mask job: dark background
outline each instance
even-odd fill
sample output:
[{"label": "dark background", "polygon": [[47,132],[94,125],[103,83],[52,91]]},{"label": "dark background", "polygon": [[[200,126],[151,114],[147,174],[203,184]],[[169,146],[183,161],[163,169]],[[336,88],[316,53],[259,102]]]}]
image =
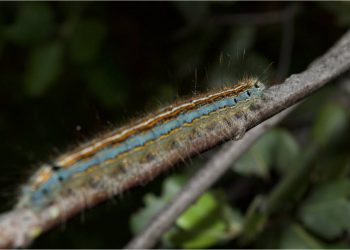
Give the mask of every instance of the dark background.
[{"label": "dark background", "polygon": [[[329,3],[323,2],[302,3],[282,2],[117,2],[102,3],[83,2],[10,2],[0,4],[0,178],[1,212],[9,209],[15,203],[19,188],[40,164],[105,130],[131,120],[172,101],[200,92],[225,86],[245,76],[256,76],[268,85],[277,84],[291,74],[304,70],[311,61],[324,53],[350,26],[350,5],[346,2]],[[128,192],[113,202],[109,201],[95,209],[88,211],[39,238],[32,246],[38,248],[121,248],[132,236],[129,225],[129,218],[144,205],[142,196],[148,193],[160,194],[162,184],[170,174],[163,175],[148,185]],[[243,213],[256,195],[271,190],[282,176],[272,168],[269,180],[255,176],[232,173],[231,179],[223,180],[217,186],[231,204]],[[339,88],[336,81],[330,89],[325,89],[323,96],[297,112],[292,119],[287,119],[283,124],[301,145],[306,145],[304,135],[309,131],[318,108],[329,100],[338,99],[328,96]],[[202,247],[280,247],[278,234],[270,245],[261,242],[258,237],[251,243],[243,245],[234,238]],[[346,227],[343,234],[326,240],[308,228],[307,233],[328,244],[342,242],[346,247],[348,234]],[[172,173],[182,174],[183,165],[188,169],[195,168],[204,159],[195,159],[177,167]],[[227,184],[239,179],[247,192],[237,198],[234,194],[237,187]],[[297,218],[292,217],[282,218],[287,224]],[[339,104],[346,108],[349,103],[345,101]],[[181,242],[177,242],[173,247],[182,247]],[[341,152],[348,153],[346,145]]]}]

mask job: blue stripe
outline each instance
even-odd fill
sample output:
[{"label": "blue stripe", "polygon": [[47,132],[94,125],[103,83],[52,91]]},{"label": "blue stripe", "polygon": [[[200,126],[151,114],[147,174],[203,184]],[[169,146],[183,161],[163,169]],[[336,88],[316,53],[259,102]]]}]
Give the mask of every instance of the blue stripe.
[{"label": "blue stripe", "polygon": [[[70,167],[59,171],[51,176],[49,180],[40,186],[32,195],[32,202],[39,202],[45,194],[50,192],[53,187],[59,185],[59,178],[64,179],[64,180],[77,173],[85,171],[92,166],[100,164],[105,161],[116,157],[119,155],[132,149],[143,145],[148,142],[156,139],[163,135],[167,134],[174,129],[179,127],[186,123],[190,123],[194,120],[217,110],[227,107],[233,107],[237,103],[250,98],[246,91],[237,96],[222,99],[194,110],[184,113],[180,113],[177,118],[165,123],[156,126],[149,131],[136,135],[132,136],[116,147],[108,147],[96,153],[93,157],[86,161],[76,163]],[[249,90],[251,95],[260,95],[261,90],[253,87]]]}]

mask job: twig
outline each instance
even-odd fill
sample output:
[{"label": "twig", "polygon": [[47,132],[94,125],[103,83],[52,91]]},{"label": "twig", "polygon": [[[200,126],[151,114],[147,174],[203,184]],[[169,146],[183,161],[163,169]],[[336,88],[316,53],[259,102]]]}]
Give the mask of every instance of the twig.
[{"label": "twig", "polygon": [[[299,101],[309,95],[340,74],[347,70],[350,66],[350,32],[347,32],[339,42],[328,52],[321,58],[314,62],[309,69],[300,74],[293,75],[286,80],[284,84],[271,87],[264,92],[262,104],[254,110],[251,110],[247,116],[241,118],[239,122],[232,124],[232,135],[240,131],[246,131],[274,115]],[[93,206],[109,198],[110,194],[105,190],[89,188],[83,190],[79,190],[80,197],[75,194],[63,197],[54,205],[39,212],[36,212],[29,209],[15,209],[7,213],[0,216],[0,248],[19,247],[23,247],[29,245],[37,236],[80,212],[89,206]],[[140,183],[156,176],[159,172],[164,171],[173,165],[160,166],[150,164],[145,171],[140,171],[135,179],[130,181],[121,182],[121,190],[125,190]],[[201,148],[202,151],[214,146],[221,142],[212,140],[208,142],[207,148]],[[169,162],[177,163],[174,159],[168,159]]]},{"label": "twig", "polygon": [[125,248],[131,249],[150,248],[154,246],[165,231],[169,229],[175,220],[211,186],[231,167],[233,162],[237,160],[257,139],[286,116],[294,108],[290,108],[260,124],[246,133],[242,140],[229,142],[206,163],[190,180],[186,185],[167,206],[162,209],[159,214],[152,219],[150,224],[145,227],[145,230],[135,237]]}]

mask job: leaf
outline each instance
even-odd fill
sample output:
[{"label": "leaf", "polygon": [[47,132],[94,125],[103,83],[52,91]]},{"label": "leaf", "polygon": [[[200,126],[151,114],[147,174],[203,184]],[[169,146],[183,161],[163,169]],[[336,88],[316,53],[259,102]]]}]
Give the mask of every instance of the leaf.
[{"label": "leaf", "polygon": [[[216,200],[213,196],[208,193],[206,193],[200,197],[200,199],[182,214],[180,218],[176,221],[177,225],[181,227],[183,229],[187,230],[191,229],[195,225],[199,223],[205,219],[210,211],[216,210],[218,205]],[[205,207],[205,209],[202,208]]]},{"label": "leaf", "polygon": [[348,122],[347,113],[345,108],[337,104],[331,103],[327,103],[321,110],[318,115],[312,130],[312,140],[318,145],[325,145],[332,142],[332,140],[336,140],[336,136],[340,135],[345,129]]},{"label": "leaf", "polygon": [[345,231],[350,229],[350,202],[348,198],[350,194],[350,180],[338,180],[331,183],[325,184],[316,189],[306,201],[301,208],[299,215],[305,226],[314,232],[328,239],[333,239],[341,234]]},{"label": "leaf", "polygon": [[264,198],[261,196],[256,196],[252,202],[251,203],[246,213],[244,222],[242,242],[247,243],[254,239],[258,233],[259,234],[262,231],[266,223],[268,218],[266,213],[261,213],[260,211],[261,209],[264,205]]},{"label": "leaf", "polygon": [[324,248],[323,244],[318,240],[311,235],[300,226],[301,225],[295,224],[291,224],[283,233],[280,242],[279,248],[288,249],[320,249]]},{"label": "leaf", "polygon": [[25,2],[19,5],[19,11],[16,17],[15,22],[4,30],[4,36],[8,39],[18,44],[23,45],[31,45],[42,41],[48,37],[53,33],[54,29],[54,14],[49,4],[44,2]]},{"label": "leaf", "polygon": [[266,178],[268,175],[268,170],[271,165],[273,161],[273,150],[277,138],[277,134],[273,131],[270,131],[263,136],[252,146],[248,152],[243,155],[235,165],[234,171],[235,171],[243,175],[249,175],[253,174],[262,177]]},{"label": "leaf", "polygon": [[226,234],[229,239],[233,239],[240,235],[241,234],[243,230],[244,218],[239,210],[231,207],[229,204],[223,204],[223,216],[229,225],[228,229]]},{"label": "leaf", "polygon": [[96,59],[101,50],[102,44],[106,36],[106,28],[104,24],[97,20],[83,20],[76,25],[75,30],[72,35],[69,46],[70,50],[71,58],[73,62],[79,64],[84,63],[88,63]]},{"label": "leaf", "polygon": [[140,210],[131,217],[130,223],[131,231],[135,234],[141,231],[147,224],[152,217],[156,214],[181,190],[182,184],[184,184],[185,178],[178,176],[172,176],[165,181],[163,185],[162,197],[157,197],[153,194],[146,194],[144,198],[144,202],[145,204],[144,208]]},{"label": "leaf", "polygon": [[287,172],[291,167],[291,163],[293,163],[299,153],[299,146],[294,138],[287,131],[280,129],[273,129],[261,137],[251,148],[248,152],[243,155],[235,165],[234,170],[239,173],[245,175],[256,175],[265,178],[268,176],[269,168],[275,165],[279,170],[283,172]]},{"label": "leaf", "polygon": [[59,75],[62,68],[63,50],[63,46],[59,41],[55,41],[47,44],[41,47],[36,48],[31,54],[28,61],[27,69],[24,76],[24,81],[26,90],[28,94],[35,96],[41,95],[44,92],[55,83],[55,81]]},{"label": "leaf", "polygon": [[243,220],[241,215],[238,211],[231,208],[228,204],[223,201],[221,201],[211,192],[207,192],[201,196],[197,202],[190,207],[180,216],[176,222],[177,228],[174,228],[165,234],[164,241],[169,243],[167,245],[185,248],[206,248],[211,247],[220,243],[227,239],[231,239],[236,237],[241,233]]},{"label": "leaf", "polygon": [[293,164],[297,158],[300,153],[300,148],[296,140],[288,131],[279,129],[277,131],[277,139],[275,148],[276,166],[279,171],[283,173],[285,173],[289,172],[293,166]]},{"label": "leaf", "polygon": [[[164,234],[162,241],[164,245],[171,247],[194,248],[205,248],[216,245],[226,239],[230,239],[235,237],[241,232],[242,226],[242,218],[239,212],[232,209],[226,202],[219,198],[212,192],[206,192],[176,220],[176,227],[172,227],[169,231]],[[161,197],[157,197],[149,193],[145,198],[145,207],[137,213],[133,215],[130,224],[133,232],[135,233],[141,230],[157,212],[171,200],[178,192],[181,188],[184,178],[178,176],[169,178],[165,181]]]},{"label": "leaf", "polygon": [[197,202],[190,207],[177,219],[176,224],[181,230],[174,230],[168,233],[167,237],[167,241],[171,241],[175,245],[184,248],[205,248],[216,244],[221,236],[226,232],[226,222],[217,216],[220,211],[219,203],[218,202],[211,193],[206,193],[200,197]]}]

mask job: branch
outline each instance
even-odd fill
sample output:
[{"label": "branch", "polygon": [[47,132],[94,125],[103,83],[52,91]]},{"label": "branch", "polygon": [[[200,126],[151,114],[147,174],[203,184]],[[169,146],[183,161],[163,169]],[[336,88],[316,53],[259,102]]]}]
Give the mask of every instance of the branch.
[{"label": "branch", "polygon": [[[309,95],[340,74],[347,70],[350,66],[350,32],[347,32],[339,42],[328,52],[324,56],[313,63],[310,68],[302,73],[292,76],[286,80],[284,84],[272,87],[266,90],[263,95],[263,103],[256,109],[251,111],[237,122],[232,125],[232,134],[237,134],[237,131],[246,131],[304,98]],[[93,206],[109,198],[111,194],[107,190],[95,189],[91,187],[87,187],[74,194],[63,197],[55,204],[38,212],[28,209],[15,209],[0,216],[0,248],[21,247],[28,246],[37,236],[80,212],[88,207]],[[149,164],[145,170],[139,171],[134,179],[121,181],[121,190],[126,190],[139,183],[153,178],[159,173],[166,170],[173,165],[159,166],[155,164]],[[216,145],[221,142],[212,140],[208,142],[208,147],[200,150],[206,150],[210,146]],[[170,161],[176,163],[174,156]]]},{"label": "branch", "polygon": [[247,151],[258,138],[275,125],[295,108],[291,107],[257,126],[246,133],[243,139],[238,141],[231,141],[228,143],[218,152],[199,170],[195,174],[186,185],[173,199],[170,203],[165,206],[155,218],[151,219],[151,223],[145,227],[145,230],[135,237],[125,248],[128,249],[142,249],[152,248],[157,242],[164,232],[168,230],[179,216],[192,204],[211,186],[230,168],[232,167],[232,163],[237,160],[243,153]]},{"label": "branch", "polygon": [[[133,249],[146,248],[150,248],[154,246],[162,235],[165,232],[170,228],[177,218],[228,170],[232,166],[232,162],[236,161],[259,137],[276,124],[292,110],[290,108],[260,124],[247,133],[241,141],[233,141],[229,143],[200,169],[190,180],[187,184],[166,207],[163,208],[158,215],[153,218],[149,224],[144,230],[127,244],[125,248]],[[350,56],[349,47],[350,49],[350,30],[343,37],[330,51],[321,58],[312,63],[309,69],[300,74],[292,76],[286,80],[284,84],[269,89],[266,95],[278,100],[279,105],[289,105],[288,97],[293,100],[297,97],[302,95],[304,97],[311,92],[319,88],[332,78],[349,68],[350,62],[346,62],[339,53],[344,50],[343,46],[347,47],[347,57]],[[286,97],[281,100],[281,95]],[[306,84],[301,86],[302,81]],[[279,106],[274,103],[276,108]]]}]

